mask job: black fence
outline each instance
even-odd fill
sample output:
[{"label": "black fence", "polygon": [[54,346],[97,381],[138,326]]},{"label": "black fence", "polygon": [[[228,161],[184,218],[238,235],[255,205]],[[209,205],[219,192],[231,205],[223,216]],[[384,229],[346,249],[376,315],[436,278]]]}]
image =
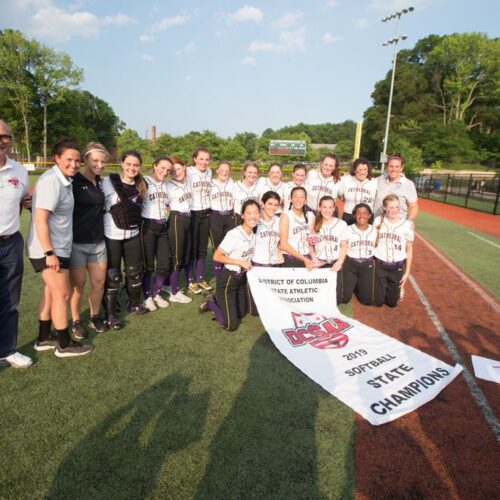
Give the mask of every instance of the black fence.
[{"label": "black fence", "polygon": [[500,214],[500,206],[499,202],[500,190],[500,175],[488,176],[477,174],[464,175],[456,174],[433,174],[429,175],[421,175],[413,178],[419,196],[436,201],[489,213],[496,215]]}]

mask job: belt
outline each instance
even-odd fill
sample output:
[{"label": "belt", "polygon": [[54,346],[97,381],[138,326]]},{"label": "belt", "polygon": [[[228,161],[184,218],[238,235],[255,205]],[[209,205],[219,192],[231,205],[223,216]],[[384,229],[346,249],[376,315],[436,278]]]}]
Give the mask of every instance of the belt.
[{"label": "belt", "polygon": [[18,234],[18,232],[14,232],[16,233],[13,233],[9,235],[0,235],[0,241],[4,241],[9,239]]},{"label": "belt", "polygon": [[353,258],[348,256],[349,259],[358,263],[362,264],[366,263],[371,262],[373,261],[373,257],[363,258]]},{"label": "belt", "polygon": [[167,224],[167,219],[155,219],[145,218],[144,220],[150,223],[152,223],[162,225]]},{"label": "belt", "polygon": [[280,267],[283,265],[281,264],[265,264],[259,263],[252,261],[252,266],[255,267]]},{"label": "belt", "polygon": [[191,213],[192,212],[188,212],[174,211],[172,210],[170,213],[170,215],[177,215],[185,217],[190,217]]},{"label": "belt", "polygon": [[208,216],[211,212],[211,210],[210,209],[206,209],[204,210],[191,210],[191,212],[193,215],[202,216]]},{"label": "belt", "polygon": [[405,260],[393,262],[387,262],[380,259],[374,256],[374,260],[381,265],[384,266],[389,269],[396,269],[402,266],[407,261]]},{"label": "belt", "polygon": [[221,211],[215,210],[211,210],[211,214],[213,214],[223,216],[232,216],[234,215],[234,211],[232,210]]}]

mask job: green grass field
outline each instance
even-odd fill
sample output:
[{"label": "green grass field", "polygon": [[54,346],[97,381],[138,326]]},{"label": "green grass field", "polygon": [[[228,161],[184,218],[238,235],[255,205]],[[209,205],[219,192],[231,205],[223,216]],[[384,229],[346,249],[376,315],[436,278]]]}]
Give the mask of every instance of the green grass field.
[{"label": "green grass field", "polygon": [[[465,196],[459,195],[447,194],[445,203],[462,207],[465,207],[467,200],[467,208],[468,208],[492,214],[495,207],[495,197],[487,198],[482,198],[474,196],[470,196],[468,201]],[[442,202],[444,201],[444,193],[440,193],[432,192],[428,198],[429,199]],[[500,209],[500,207],[497,207],[497,214]]]},{"label": "green grass field", "polygon": [[[19,350],[35,358],[34,366],[27,370],[0,368],[0,426],[2,433],[0,448],[0,498],[277,498],[352,498],[355,474],[353,468],[354,420],[352,411],[307,378],[281,355],[269,340],[258,318],[246,318],[237,333],[223,332],[210,318],[197,312],[200,298],[187,305],[173,304],[167,309],[139,317],[127,317],[125,330],[91,336],[90,340],[97,348],[89,356],[76,359],[58,359],[50,351],[38,353],[31,348],[37,336],[36,306],[40,289],[40,280],[27,261],[20,311]],[[491,282],[492,269],[484,265],[495,256],[487,247],[479,260],[476,240],[473,248],[458,226],[446,222],[446,237],[442,220],[421,213],[417,222],[419,230],[450,257],[478,263],[481,279]],[[24,214],[23,225],[25,231],[27,218]],[[83,318],[89,318],[86,307]],[[351,315],[349,306],[344,312]]]}]

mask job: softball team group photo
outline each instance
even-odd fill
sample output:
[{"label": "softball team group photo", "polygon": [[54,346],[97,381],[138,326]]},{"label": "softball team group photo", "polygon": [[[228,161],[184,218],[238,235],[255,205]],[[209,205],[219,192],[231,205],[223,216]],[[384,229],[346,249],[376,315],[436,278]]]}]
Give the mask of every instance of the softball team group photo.
[{"label": "softball team group photo", "polygon": [[[59,357],[74,357],[89,354],[94,347],[85,341],[91,329],[99,333],[125,328],[119,297],[122,290],[127,294],[127,313],[141,315],[168,308],[172,302],[184,306],[200,295],[199,313],[206,313],[226,331],[236,331],[245,315],[258,315],[246,277],[252,267],[285,267],[329,270],[337,275],[337,304],[349,303],[354,294],[363,305],[396,307],[403,297],[412,262],[415,218],[418,212],[417,195],[414,184],[403,175],[404,159],[398,153],[389,157],[386,172],[375,179],[369,160],[358,158],[343,176],[335,153],[325,155],[319,166],[294,165],[288,181],[279,162],[264,167],[248,160],[241,172],[233,171],[230,162],[220,161],[211,172],[211,152],[205,147],[196,148],[189,162],[174,156],[158,156],[150,167],[143,164],[141,153],[131,150],[121,152],[119,173],[104,173],[110,154],[102,144],[90,141],[83,149],[70,139],[61,139],[52,149],[54,164],[40,176],[31,195],[27,170],[11,158],[12,136],[8,125],[0,120],[0,270],[0,319],[3,326],[0,338],[0,362],[19,368],[31,366],[33,360],[17,351],[18,312],[23,272],[23,239],[20,233],[20,208],[32,210],[25,245],[27,256],[43,285],[38,307],[39,331],[33,349],[55,353]],[[80,317],[87,279],[90,317],[85,323]],[[209,263],[209,245],[214,252]]]}]

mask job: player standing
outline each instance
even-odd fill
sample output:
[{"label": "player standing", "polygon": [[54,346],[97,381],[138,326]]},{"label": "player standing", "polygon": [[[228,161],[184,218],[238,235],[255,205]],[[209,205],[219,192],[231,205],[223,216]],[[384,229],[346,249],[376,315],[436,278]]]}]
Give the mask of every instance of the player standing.
[{"label": "player standing", "polygon": [[236,225],[240,225],[242,221],[241,216],[241,209],[246,200],[253,200],[259,203],[260,201],[260,193],[258,185],[258,168],[254,162],[248,161],[243,169],[243,179],[235,183],[234,190],[234,206]]},{"label": "player standing", "polygon": [[293,188],[298,187],[304,187],[307,171],[306,167],[303,163],[299,163],[294,166],[292,172],[292,180],[285,183],[284,194],[282,202],[284,209],[290,209],[290,195]]},{"label": "player standing", "polygon": [[[260,195],[261,201],[263,195],[269,191],[277,193],[279,195],[281,202],[284,198],[285,190],[285,185],[282,181],[283,173],[282,166],[277,163],[271,163],[268,169],[268,177],[262,177],[259,179],[258,186],[260,191]],[[278,212],[279,215],[283,209],[283,205],[280,205]]]},{"label": "player standing", "polygon": [[319,206],[319,201],[322,196],[328,195],[335,199],[337,198],[338,183],[340,178],[339,164],[338,157],[330,152],[322,160],[321,164],[318,168],[308,172],[304,186],[307,192],[308,206],[315,214]]}]

